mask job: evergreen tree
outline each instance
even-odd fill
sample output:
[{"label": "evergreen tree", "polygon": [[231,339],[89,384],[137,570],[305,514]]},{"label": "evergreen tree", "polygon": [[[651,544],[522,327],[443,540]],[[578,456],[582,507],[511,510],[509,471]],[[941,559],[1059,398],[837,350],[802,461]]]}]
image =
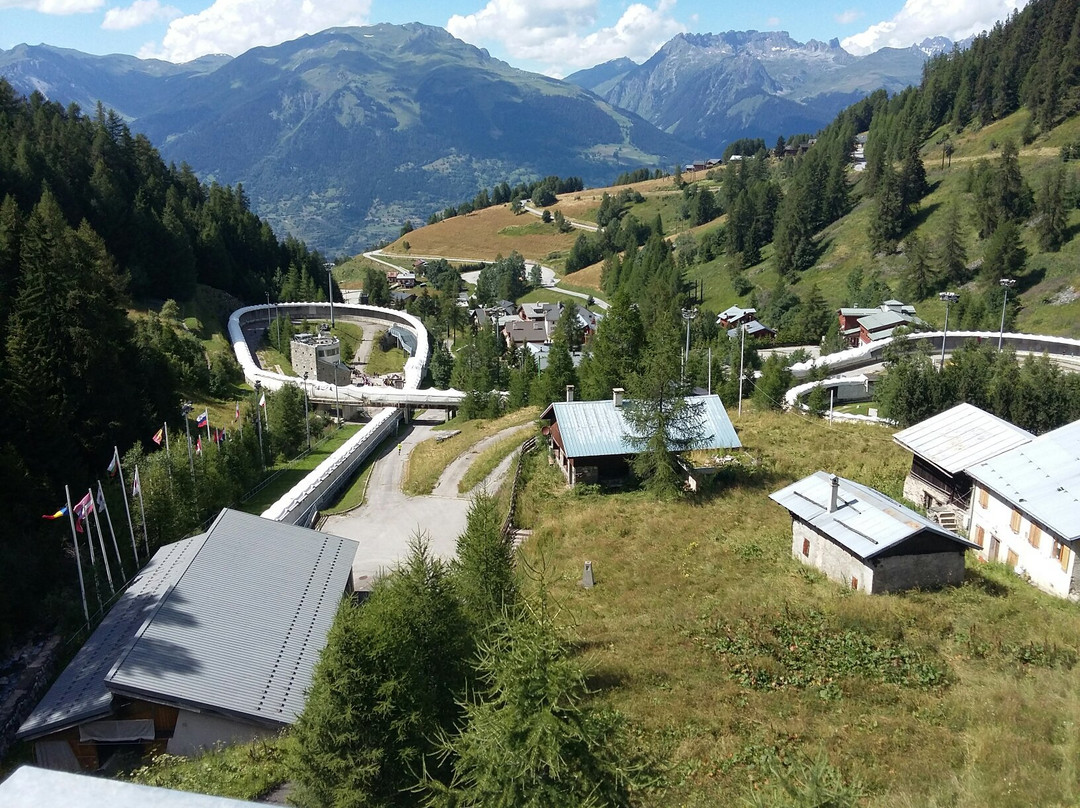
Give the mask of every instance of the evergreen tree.
[{"label": "evergreen tree", "polygon": [[966,279],[967,269],[967,255],[964,239],[963,226],[958,205],[954,202],[949,206],[946,217],[945,228],[940,241],[938,251],[938,263],[940,275],[950,284],[960,284]]},{"label": "evergreen tree", "polygon": [[916,232],[911,232],[905,239],[905,252],[907,260],[906,272],[901,284],[901,293],[904,299],[913,302],[927,298],[933,290],[936,284],[931,267],[931,259],[925,244],[918,236]]},{"label": "evergreen tree", "polygon": [[886,166],[882,173],[871,214],[870,233],[871,248],[877,253],[891,249],[902,236],[908,220],[908,210],[899,179],[890,167]]},{"label": "evergreen tree", "polygon": [[1065,173],[1063,168],[1058,168],[1056,171],[1046,174],[1042,178],[1036,209],[1037,216],[1036,229],[1039,239],[1039,246],[1043,251],[1057,252],[1065,242],[1067,231],[1068,219],[1065,207]]},{"label": "evergreen tree", "polygon": [[514,571],[512,546],[502,532],[502,518],[497,497],[482,490],[473,497],[467,517],[466,530],[458,537],[456,558],[451,566],[451,582],[464,616],[471,626],[471,634],[481,645],[489,643],[505,629],[506,621],[515,618],[518,601],[518,590]]},{"label": "evergreen tree", "polygon": [[566,643],[558,636],[550,620],[544,612],[508,622],[507,633],[482,650],[479,666],[480,677],[491,684],[479,700],[465,705],[466,718],[456,735],[442,737],[442,755],[455,761],[454,778],[448,788],[431,775],[425,780],[426,804],[434,808],[617,808],[631,806],[631,789],[641,770],[630,749],[624,723],[616,712],[591,708],[583,699],[587,692],[584,674],[572,660]]},{"label": "evergreen tree", "polygon": [[701,404],[686,399],[688,389],[680,374],[682,363],[678,330],[669,318],[653,325],[643,358],[641,371],[632,375],[631,384],[632,398],[624,404],[625,417],[631,432],[627,438],[637,453],[633,461],[633,470],[651,492],[660,497],[675,496],[681,489],[681,475],[677,461],[678,453],[695,448],[702,439]]},{"label": "evergreen tree", "polygon": [[753,397],[756,404],[763,409],[782,409],[784,395],[790,386],[791,374],[785,365],[783,357],[777,354],[771,354],[765,361],[760,379],[755,383]]},{"label": "evergreen tree", "polygon": [[981,270],[984,277],[996,283],[1001,278],[1015,278],[1023,272],[1027,256],[1026,250],[1021,241],[1018,226],[1011,220],[1005,220],[997,227],[988,243]]},{"label": "evergreen tree", "polygon": [[434,387],[444,389],[449,386],[453,371],[454,360],[450,352],[441,340],[436,340],[432,356],[430,367],[431,380]]},{"label": "evergreen tree", "polygon": [[377,582],[369,598],[361,606],[348,598],[342,603],[316,669],[307,703],[293,730],[294,746],[289,759],[300,803],[309,806],[390,806],[413,803],[407,793],[422,772],[437,780],[449,780],[450,763],[436,753],[433,738],[452,729],[459,719],[472,645],[467,622],[454,596],[444,564],[431,556],[424,539],[416,537],[404,565]]},{"label": "evergreen tree", "polygon": [[580,371],[582,399],[595,400],[607,398],[615,387],[628,388],[632,372],[637,368],[645,341],[645,330],[637,307],[624,292],[618,292],[614,297],[589,344],[588,355],[583,359]]}]

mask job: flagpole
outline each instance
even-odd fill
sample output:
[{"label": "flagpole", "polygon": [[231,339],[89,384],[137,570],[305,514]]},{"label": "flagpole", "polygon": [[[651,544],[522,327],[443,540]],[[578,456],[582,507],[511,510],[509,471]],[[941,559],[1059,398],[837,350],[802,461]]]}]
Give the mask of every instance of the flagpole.
[{"label": "flagpole", "polygon": [[105,497],[100,479],[98,480],[99,492],[98,492],[100,503],[105,512],[114,548],[117,558],[119,573],[122,580],[126,581],[126,576],[124,570],[115,532]]},{"label": "flagpole", "polygon": [[[82,508],[80,513],[76,514],[77,522],[77,531],[83,532],[81,526],[85,525],[85,530],[88,541],[88,546],[94,585],[99,605],[99,610],[103,608],[103,604],[100,592],[100,583],[97,577],[96,556],[94,546],[92,530],[86,509]],[[89,508],[93,508],[92,493],[88,487],[87,497],[91,498]],[[80,503],[85,502],[85,497]]]},{"label": "flagpole", "polygon": [[[142,524],[144,535],[144,543],[147,554],[149,558],[149,551],[147,529],[145,515],[145,508],[143,498],[141,481],[139,481],[138,489]],[[137,464],[136,466],[135,475],[135,481],[139,480]]]},{"label": "flagpole", "polygon": [[68,513],[76,556],[79,583],[85,620],[88,627],[90,623],[84,580],[81,565],[81,557],[75,528],[74,513],[71,505],[69,487],[65,484],[65,493]]},{"label": "flagpole", "polygon": [[167,454],[167,459],[171,458],[170,457],[170,452],[167,422],[163,422],[163,426],[165,439],[165,446]]},{"label": "flagpole", "polygon": [[114,454],[116,461],[121,487],[124,499],[125,510],[129,524],[129,528],[131,535],[135,566],[136,571],[139,567],[137,551],[137,547],[126,489],[126,485],[123,476],[122,465],[119,459],[118,448],[114,445]]},{"label": "flagpole", "polygon": [[[99,544],[101,550],[110,588],[110,596],[115,595],[115,587],[111,572],[111,567],[108,560],[100,521],[96,501],[92,506],[95,524],[97,528]],[[88,489],[92,499],[92,489]]]}]

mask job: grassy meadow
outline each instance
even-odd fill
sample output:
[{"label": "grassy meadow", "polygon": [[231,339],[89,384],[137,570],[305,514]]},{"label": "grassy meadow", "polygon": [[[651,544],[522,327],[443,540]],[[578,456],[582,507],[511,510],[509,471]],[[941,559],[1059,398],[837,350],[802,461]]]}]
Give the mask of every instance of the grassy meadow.
[{"label": "grassy meadow", "polygon": [[[660,782],[639,797],[644,806],[712,806],[744,800],[792,762],[826,758],[846,781],[861,784],[867,806],[1067,806],[1080,802],[1080,683],[1073,668],[1080,657],[1080,614],[1074,604],[1042,594],[1001,566],[970,560],[966,583],[954,589],[883,596],[851,592],[791,558],[790,516],[766,495],[818,469],[830,470],[898,496],[910,458],[882,427],[834,424],[792,415],[748,412],[736,423],[748,457],[744,472],[721,478],[712,491],[686,502],[660,503],[640,493],[601,494],[568,491],[558,470],[536,452],[520,521],[535,532],[524,550],[533,578],[542,574],[584,661],[590,666],[595,700],[620,710],[630,719],[642,746],[661,766]],[[577,585],[585,560],[592,561],[597,587],[587,591]]]}]

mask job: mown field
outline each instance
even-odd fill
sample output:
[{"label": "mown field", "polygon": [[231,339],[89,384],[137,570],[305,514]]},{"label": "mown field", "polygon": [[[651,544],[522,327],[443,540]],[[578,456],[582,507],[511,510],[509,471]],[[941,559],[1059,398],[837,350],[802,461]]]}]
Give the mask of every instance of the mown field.
[{"label": "mown field", "polygon": [[[639,493],[601,494],[571,492],[543,456],[535,456],[522,517],[535,533],[525,549],[531,571],[547,578],[563,621],[591,669],[596,700],[626,713],[644,748],[663,770],[658,785],[640,796],[645,807],[737,805],[793,764],[823,758],[846,782],[861,785],[866,806],[1067,806],[1080,802],[1080,682],[1074,669],[1080,654],[1080,614],[1075,605],[1041,594],[1003,567],[970,560],[966,584],[950,590],[878,596],[850,592],[792,559],[789,514],[766,498],[769,493],[818,469],[826,469],[897,495],[910,460],[883,427],[835,424],[796,416],[747,412],[736,424],[754,464],[705,495],[684,503],[658,503]],[[591,591],[578,586],[585,560],[592,561],[597,584]]]}]

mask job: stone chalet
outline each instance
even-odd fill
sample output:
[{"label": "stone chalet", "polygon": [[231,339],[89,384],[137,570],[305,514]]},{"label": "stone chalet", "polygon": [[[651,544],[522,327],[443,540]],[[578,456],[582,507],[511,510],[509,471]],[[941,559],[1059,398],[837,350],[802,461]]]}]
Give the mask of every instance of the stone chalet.
[{"label": "stone chalet", "polygon": [[979,547],[979,557],[989,561],[1003,561],[1044,591],[1075,600],[1080,599],[1080,566],[1076,562],[1076,552],[1080,543],[1080,421],[1075,421],[967,469],[967,473],[973,481],[968,534]]},{"label": "stone chalet", "polygon": [[893,336],[895,329],[902,326],[923,325],[924,321],[917,317],[913,306],[904,304],[897,300],[890,300],[875,308],[842,308],[838,310],[840,332],[850,346],[855,347],[873,342]]},{"label": "stone chalet", "polygon": [[[573,387],[568,389],[568,401],[552,403],[541,415],[541,419],[552,423],[543,431],[551,440],[551,460],[559,465],[571,486],[579,483],[599,483],[625,478],[629,473],[629,462],[639,451],[630,423],[625,417],[623,389],[616,388],[611,399],[596,401],[573,401]],[[741,443],[719,397],[715,395],[689,396],[688,401],[701,404],[700,415],[702,431],[701,449],[727,449],[740,447]]]},{"label": "stone chalet", "polygon": [[967,512],[972,483],[966,469],[1033,440],[1034,435],[968,403],[963,403],[894,434],[894,441],[913,454],[912,465],[904,485],[904,498],[930,511],[942,508],[955,508],[962,512]]},{"label": "stone chalet", "polygon": [[821,571],[828,577],[851,589],[874,593],[892,592],[915,588],[934,588],[961,583],[964,579],[965,551],[975,545],[875,490],[852,481],[820,471],[771,494],[770,498],[788,510],[792,519],[792,554],[798,560]]},{"label": "stone chalet", "polygon": [[302,713],[315,666],[343,596],[352,591],[352,565],[358,544],[353,541],[225,508],[205,533],[161,547],[139,572],[19,729],[16,738],[33,742],[36,765],[68,771],[99,770],[116,752],[189,754],[205,749],[277,735]]}]

